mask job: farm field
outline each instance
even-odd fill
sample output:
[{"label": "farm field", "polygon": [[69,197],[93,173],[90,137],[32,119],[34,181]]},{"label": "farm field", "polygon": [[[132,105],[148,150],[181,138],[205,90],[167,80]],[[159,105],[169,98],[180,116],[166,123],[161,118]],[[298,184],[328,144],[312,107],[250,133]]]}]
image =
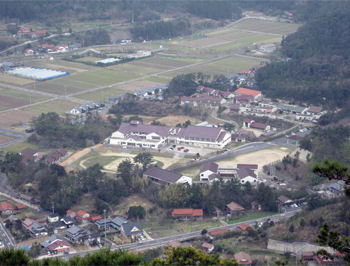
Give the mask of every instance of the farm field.
[{"label": "farm field", "polygon": [[282,35],[286,35],[292,33],[296,31],[300,25],[301,24],[287,23],[273,21],[263,20],[253,18],[249,18],[241,21],[233,26],[233,28],[235,28],[252,31],[257,31],[261,32],[278,34]]},{"label": "farm field", "polygon": [[16,108],[25,105],[37,102],[42,100],[49,99],[46,97],[41,95],[30,93],[24,93],[20,91],[8,89],[0,88],[0,111],[12,108]]},{"label": "farm field", "polygon": [[9,136],[4,135],[0,135],[0,144],[8,143],[9,142],[14,140],[16,139]]},{"label": "farm field", "polygon": [[16,85],[21,86],[32,83],[35,81],[33,80],[27,79],[18,77],[11,75],[1,73],[0,76],[0,82]]},{"label": "farm field", "polygon": [[12,111],[0,114],[0,127],[3,128],[9,128],[20,125],[27,122],[31,121],[35,114],[31,112],[23,110],[16,110]]},{"label": "farm field", "polygon": [[77,106],[79,106],[79,103],[75,103],[70,101],[64,100],[55,100],[49,102],[32,106],[28,107],[23,110],[31,113],[35,116],[37,116],[41,114],[42,113],[51,112],[55,112],[59,114],[64,114],[66,111],[71,109]]}]

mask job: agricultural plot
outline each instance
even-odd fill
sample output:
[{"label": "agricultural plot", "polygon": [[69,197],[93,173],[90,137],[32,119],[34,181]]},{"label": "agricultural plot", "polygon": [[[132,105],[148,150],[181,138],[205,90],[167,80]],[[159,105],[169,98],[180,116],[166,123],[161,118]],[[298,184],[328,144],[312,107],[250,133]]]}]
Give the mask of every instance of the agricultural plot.
[{"label": "agricultural plot", "polygon": [[3,73],[1,73],[0,76],[0,82],[16,85],[21,86],[33,83],[35,81],[27,79],[14,76]]},{"label": "agricultural plot", "polygon": [[104,102],[108,101],[108,98],[111,97],[116,97],[121,96],[119,95],[129,92],[116,87],[110,87],[112,88],[107,88],[96,91],[84,93],[77,96],[75,97],[77,98],[90,101]]},{"label": "agricultural plot", "polygon": [[167,57],[161,56],[153,56],[153,57],[142,60],[134,61],[134,65],[139,66],[154,68],[161,70],[167,70],[179,67],[183,67],[192,63],[185,60],[179,60]]},{"label": "agricultural plot", "polygon": [[0,127],[5,128],[7,128],[19,125],[30,122],[35,115],[32,113],[27,111],[19,110],[14,110],[16,111],[12,111],[0,114]]},{"label": "agricultural plot", "polygon": [[233,26],[235,28],[251,31],[255,31],[267,33],[271,33],[285,35],[292,33],[296,31],[300,25],[301,24],[286,23],[274,21],[263,20],[251,18],[250,19],[246,19],[241,21]]},{"label": "agricultural plot", "polygon": [[59,114],[63,114],[67,111],[79,105],[78,103],[70,102],[72,101],[62,100],[55,100],[49,102],[32,106],[28,107],[23,110],[31,113],[36,116],[40,115],[41,113],[54,112],[58,113]]},{"label": "agricultural plot", "polygon": [[4,144],[14,140],[16,139],[9,136],[1,135],[0,136],[0,144]]},{"label": "agricultural plot", "polygon": [[8,89],[6,89],[0,88],[0,110],[4,110],[12,108],[16,108],[25,105],[37,102],[43,100],[47,99],[47,97],[41,95],[29,93],[24,93],[19,91]]},{"label": "agricultural plot", "polygon": [[116,71],[108,69],[97,69],[97,70],[86,72],[78,73],[74,75],[67,77],[66,80],[71,80],[78,81],[86,83],[89,83],[96,86],[105,86],[113,84],[124,81],[130,80],[139,77],[138,73],[133,73],[129,71]]}]

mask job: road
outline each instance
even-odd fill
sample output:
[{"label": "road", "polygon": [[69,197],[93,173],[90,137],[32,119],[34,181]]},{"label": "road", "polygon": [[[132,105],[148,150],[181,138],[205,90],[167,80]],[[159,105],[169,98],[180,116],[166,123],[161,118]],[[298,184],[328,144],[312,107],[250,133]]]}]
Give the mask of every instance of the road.
[{"label": "road", "polygon": [[15,242],[10,233],[8,233],[0,217],[0,240],[4,246],[4,248],[12,248],[16,246]]},{"label": "road", "polygon": [[[196,231],[187,233],[174,235],[157,239],[146,241],[120,245],[110,249],[113,251],[121,249],[126,250],[143,250],[163,246],[167,244],[172,241],[182,241],[190,239],[201,236],[201,231]],[[240,224],[244,223],[253,226],[257,223],[264,222],[268,220],[271,220],[275,222],[292,217],[296,214],[302,210],[299,208],[284,213],[273,215],[267,217],[255,219],[243,222],[226,225],[207,229],[209,232],[220,229],[228,229],[232,230],[237,228]],[[84,256],[97,250],[93,250],[91,251],[87,251],[68,254],[63,254],[56,257],[61,257],[62,259],[67,260],[75,256]]]},{"label": "road", "polygon": [[177,167],[171,169],[172,171],[181,172],[181,171],[195,167],[201,166],[203,163],[208,162],[213,162],[217,161],[222,160],[236,156],[252,152],[267,148],[273,146],[277,145],[276,144],[268,142],[254,142],[246,144],[245,144],[236,148],[232,150],[225,151],[224,153],[217,155],[215,155],[207,159],[193,162],[185,166]]}]

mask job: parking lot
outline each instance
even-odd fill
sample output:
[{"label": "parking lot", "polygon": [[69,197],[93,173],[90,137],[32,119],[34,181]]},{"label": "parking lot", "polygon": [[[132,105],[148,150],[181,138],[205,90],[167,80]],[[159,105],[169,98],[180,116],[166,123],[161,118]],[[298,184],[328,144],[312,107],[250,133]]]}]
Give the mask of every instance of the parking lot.
[{"label": "parking lot", "polygon": [[180,145],[182,144],[177,145],[175,144],[171,144],[173,145],[168,145],[161,150],[161,152],[168,152],[172,153],[176,156],[180,156],[183,157],[186,155],[196,156],[198,152],[201,157],[217,151],[214,149],[210,149],[206,148],[196,147],[185,145]]}]

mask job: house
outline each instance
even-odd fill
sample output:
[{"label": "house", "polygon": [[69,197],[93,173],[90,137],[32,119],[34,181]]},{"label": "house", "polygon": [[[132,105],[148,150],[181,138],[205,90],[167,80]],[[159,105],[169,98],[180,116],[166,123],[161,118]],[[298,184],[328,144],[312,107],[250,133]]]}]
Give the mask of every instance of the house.
[{"label": "house", "polygon": [[213,180],[219,176],[217,176],[218,170],[218,164],[217,164],[213,162],[207,162],[203,164],[200,170],[200,181],[209,181]]},{"label": "house", "polygon": [[11,215],[13,213],[14,209],[13,205],[11,203],[7,202],[2,202],[0,205],[0,210],[2,214],[7,215]]},{"label": "house", "polygon": [[76,214],[75,218],[80,220],[85,221],[90,220],[90,214],[85,211],[81,210],[80,210],[76,212]]},{"label": "house", "polygon": [[89,237],[91,234],[91,232],[90,231],[75,225],[74,225],[66,231],[66,235],[65,236],[74,243],[82,243],[89,239]]},{"label": "house", "polygon": [[209,235],[213,237],[217,235],[223,234],[229,231],[227,230],[229,229],[217,229],[219,230],[214,230],[209,232]]},{"label": "house", "polygon": [[167,170],[163,169],[153,166],[152,166],[146,170],[143,174],[143,177],[151,180],[154,182],[161,184],[175,184],[173,183],[181,184],[185,184],[192,185],[192,178],[183,175]]},{"label": "house", "polygon": [[72,245],[68,242],[62,238],[54,234],[50,238],[46,240],[41,244],[42,248],[46,250],[49,254],[68,253],[72,249]]},{"label": "house", "polygon": [[133,239],[139,236],[143,233],[143,229],[141,225],[137,222],[127,221],[121,225],[121,232],[125,237],[129,237]]},{"label": "house", "polygon": [[23,204],[19,204],[21,205],[16,206],[16,210],[21,211],[27,208],[27,206]]},{"label": "house", "polygon": [[57,222],[53,222],[49,225],[55,230],[62,230],[67,228],[65,223],[62,221],[55,221]]},{"label": "house", "polygon": [[314,259],[314,253],[312,252],[302,252],[301,259],[304,261],[313,261]]},{"label": "house", "polygon": [[91,218],[91,222],[95,223],[97,221],[102,219],[102,217],[100,216],[92,216]]},{"label": "house", "polygon": [[226,209],[230,215],[240,215],[245,209],[240,205],[239,204],[232,201],[231,203],[230,201],[230,203],[226,205]]},{"label": "house", "polygon": [[55,213],[50,214],[47,218],[47,219],[49,223],[58,222],[59,220],[59,215]]},{"label": "house", "polygon": [[304,110],[303,114],[304,113],[307,115],[315,116],[320,114],[322,111],[322,107],[320,106],[311,106],[305,110]]},{"label": "house", "polygon": [[270,131],[271,128],[270,125],[269,125],[265,123],[254,122],[250,124],[250,128],[255,129],[256,129],[264,131]]},{"label": "house", "polygon": [[78,108],[74,108],[70,110],[70,113],[74,115],[78,115],[81,114],[81,110]]},{"label": "house", "polygon": [[73,226],[74,224],[74,219],[72,217],[68,216],[67,216],[63,218],[62,217],[60,221],[61,221],[65,224],[66,228],[69,228]]},{"label": "house", "polygon": [[145,148],[158,149],[168,144],[175,144],[209,148],[220,149],[227,145],[231,140],[231,134],[220,127],[211,127],[193,126],[191,125],[186,128],[182,128],[163,126],[149,125],[145,125],[137,121],[132,121],[129,123],[122,123],[118,131],[113,133],[110,138],[110,144],[115,145],[119,145],[123,147],[134,148]]},{"label": "house", "polygon": [[342,184],[338,183],[332,183],[327,185],[326,190],[332,193],[336,196],[340,196],[344,195],[344,186]]},{"label": "house", "polygon": [[237,174],[241,184],[246,184],[244,183],[248,182],[253,185],[256,185],[262,182],[257,176],[256,172],[258,168],[258,165],[254,164],[237,164]]},{"label": "house", "polygon": [[261,91],[255,90],[244,88],[240,88],[235,91],[234,90],[234,94],[235,96],[244,95],[252,96],[254,99],[255,100],[260,100],[262,98],[262,94]]},{"label": "house", "polygon": [[72,217],[70,218],[75,218],[76,214],[76,212],[70,209],[66,211],[67,216]]},{"label": "house", "polygon": [[177,218],[186,218],[184,219],[193,218],[199,218],[203,217],[203,210],[201,209],[183,208],[185,209],[174,209],[172,212],[172,217]]},{"label": "house", "polygon": [[48,230],[46,224],[42,224],[38,222],[34,222],[29,230],[31,234],[35,237],[45,236],[48,235]]},{"label": "house", "polygon": [[200,246],[208,253],[211,253],[214,249],[215,246],[212,244],[205,242]]},{"label": "house", "polygon": [[190,97],[184,96],[180,97],[180,101],[182,105],[186,104],[190,104],[196,107],[197,106],[205,105],[211,107],[221,105],[226,103],[227,102],[226,99],[223,98],[218,96],[209,95],[205,93],[201,93],[203,94],[197,94],[193,96],[188,96]]},{"label": "house", "polygon": [[239,252],[234,255],[234,256],[236,260],[239,265],[252,265],[252,260],[249,254],[248,254],[244,252]]},{"label": "house", "polygon": [[236,228],[238,229],[244,232],[245,232],[249,229],[252,229],[253,231],[253,229],[250,225],[246,224],[241,224]]},{"label": "house", "polygon": [[99,220],[95,222],[95,224],[99,229],[103,229],[103,231],[106,227],[106,230],[115,230],[120,231],[122,226],[122,224],[126,223],[128,220],[123,217],[119,216],[117,216],[113,218],[114,219],[108,218]]},{"label": "house", "polygon": [[33,149],[29,148],[27,148],[23,149],[20,153],[20,154],[25,161],[34,161],[38,155],[37,151]]}]

